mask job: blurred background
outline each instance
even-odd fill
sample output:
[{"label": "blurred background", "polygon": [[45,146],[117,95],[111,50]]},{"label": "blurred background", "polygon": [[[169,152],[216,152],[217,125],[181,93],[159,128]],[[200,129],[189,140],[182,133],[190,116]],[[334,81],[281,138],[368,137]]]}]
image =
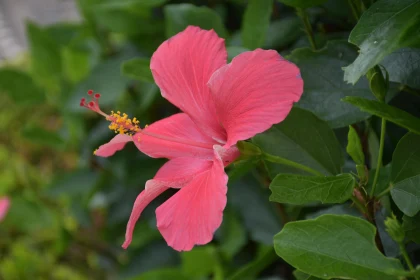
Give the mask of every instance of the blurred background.
[{"label": "blurred background", "polygon": [[[179,253],[168,247],[157,230],[154,209],[172,194],[164,194],[148,207],[137,224],[133,242],[127,251],[121,248],[129,215],[135,198],[144,187],[144,182],[152,177],[164,161],[145,157],[131,144],[110,158],[94,157],[93,150],[113,137],[106,121],[94,113],[79,107],[79,101],[90,88],[102,94],[101,105],[104,111],[120,110],[138,118],[144,125],[179,111],[161,97],[148,69],[150,56],[162,42],[191,24],[214,30],[226,40],[230,59],[242,51],[260,46],[277,50],[285,56],[298,47],[310,46],[300,20],[293,9],[274,0],[266,37],[242,39],[241,30],[248,0],[197,0],[193,1],[165,0],[0,0],[0,197],[7,196],[12,204],[4,220],[0,222],[0,279],[76,279],[220,279],[256,279],[245,272],[251,267],[254,272],[261,272],[258,279],[293,279],[291,267],[272,254],[272,236],[281,230],[282,222],[278,209],[268,201],[267,179],[254,171],[244,177],[237,173],[230,177],[228,199],[223,224],[216,234],[213,242],[186,253]],[[346,39],[355,22],[346,0],[332,0],[307,10],[308,18],[314,29],[317,46],[322,47],[328,39]],[[299,211],[289,208],[290,216],[297,215]]]}]

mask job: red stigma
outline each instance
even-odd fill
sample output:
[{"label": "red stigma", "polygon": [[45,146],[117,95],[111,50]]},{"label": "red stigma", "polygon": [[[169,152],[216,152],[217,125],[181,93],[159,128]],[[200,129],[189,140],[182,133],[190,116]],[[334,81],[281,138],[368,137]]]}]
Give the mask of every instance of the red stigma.
[{"label": "red stigma", "polygon": [[98,99],[102,96],[98,93],[97,93],[93,96]]},{"label": "red stigma", "polygon": [[91,100],[88,104],[88,106],[92,108],[93,106],[94,108],[95,103],[92,101]]},{"label": "red stigma", "polygon": [[88,90],[87,94],[88,92],[88,95],[92,95],[93,94],[93,90]]}]

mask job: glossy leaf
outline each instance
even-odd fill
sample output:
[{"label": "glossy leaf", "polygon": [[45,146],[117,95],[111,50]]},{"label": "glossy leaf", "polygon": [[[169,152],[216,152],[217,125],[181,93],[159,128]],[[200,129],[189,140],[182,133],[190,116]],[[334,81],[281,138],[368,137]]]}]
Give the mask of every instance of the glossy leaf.
[{"label": "glossy leaf", "polygon": [[370,100],[364,98],[349,96],[342,100],[360,108],[360,110],[376,115],[387,120],[418,134],[420,134],[420,119],[400,109],[393,106],[388,105],[378,101]]},{"label": "glossy leaf", "polygon": [[176,4],[171,5],[166,5],[164,9],[166,20],[166,35],[168,38],[182,31],[189,25],[195,25],[207,30],[214,29],[220,37],[226,38],[227,33],[220,17],[217,13],[209,8],[205,7],[198,7],[191,4]]},{"label": "glossy leaf", "polygon": [[397,146],[393,154],[392,161],[391,182],[395,183],[399,182],[403,180],[420,174],[420,136],[412,133],[408,133],[399,141]]},{"label": "glossy leaf", "polygon": [[274,245],[277,254],[290,264],[303,272],[325,279],[336,278],[349,278],[362,280],[379,279],[396,279],[396,277],[390,275],[386,272],[391,269],[402,271],[403,267],[398,260],[384,257],[375,246],[374,238],[375,234],[375,227],[367,221],[355,217],[344,215],[324,215],[314,220],[310,220],[293,222],[286,224],[282,231],[274,237]]},{"label": "glossy leaf", "polygon": [[[313,114],[305,110],[297,108],[293,108],[291,112],[285,120],[281,123],[273,126],[267,131],[254,137],[251,141],[259,146],[263,152],[290,160],[309,167],[318,171],[326,175],[334,175],[340,173],[343,162],[343,154],[340,145],[331,128],[323,121],[319,119]],[[281,166],[276,164],[267,162],[268,168],[273,178],[281,170]]]},{"label": "glossy leaf", "polygon": [[407,216],[403,216],[403,228],[405,232],[406,236],[407,239],[415,242],[420,245],[420,213],[418,213],[418,214],[412,217]]},{"label": "glossy leaf", "polygon": [[326,177],[316,176],[304,176],[284,174],[278,174],[270,184],[270,189],[272,193],[270,197],[270,201],[293,204],[302,204],[319,201],[323,203],[343,203],[351,197],[355,183],[355,180],[353,176],[349,174],[343,174],[335,176]]},{"label": "glossy leaf", "polygon": [[407,178],[395,184],[391,191],[392,198],[402,212],[408,216],[412,217],[417,214],[420,210],[420,174],[413,177]]},{"label": "glossy leaf", "polygon": [[142,58],[135,58],[124,62],[123,63],[121,67],[122,74],[130,78],[138,80],[147,82],[154,83],[154,81],[150,68],[150,59]]},{"label": "glossy leaf", "polygon": [[334,128],[346,126],[365,119],[370,115],[363,112],[352,106],[341,101],[341,99],[347,96],[356,96],[374,99],[374,97],[371,93],[366,78],[361,79],[358,83],[353,86],[348,84],[343,81],[343,73],[342,68],[355,59],[357,55],[356,48],[348,43],[343,41],[330,41],[325,48],[318,51],[314,51],[309,48],[303,48],[294,50],[287,58],[299,66],[304,83],[304,92],[297,106],[311,111],[320,118],[326,121]]},{"label": "glossy leaf", "polygon": [[244,16],[242,26],[242,42],[243,46],[250,49],[254,49],[262,47],[265,41],[266,36],[272,11],[273,0],[249,0]]},{"label": "glossy leaf", "polygon": [[350,34],[349,41],[360,47],[360,54],[352,64],[345,68],[344,80],[350,83],[355,84],[362,75],[366,74],[368,70],[377,64],[379,64],[386,55],[402,47],[416,47],[420,46],[420,41],[412,34],[419,28],[420,20],[418,13],[420,9],[420,1],[416,0],[383,0],[375,3],[366,11],[362,15],[357,24]]},{"label": "glossy leaf", "polygon": [[389,55],[385,57],[381,63],[386,69],[389,74],[390,81],[397,82],[408,86],[413,88],[420,89],[420,69],[419,65],[420,57],[420,49],[416,48],[402,48],[395,51]]},{"label": "glossy leaf", "polygon": [[269,49],[274,49],[286,47],[298,39],[303,33],[301,21],[298,17],[287,17],[279,20],[276,20],[270,23],[267,34],[270,34],[266,38],[264,45],[264,48]]},{"label": "glossy leaf", "polygon": [[351,126],[349,126],[348,141],[347,147],[346,150],[348,154],[352,157],[356,164],[363,165],[365,164],[365,159],[360,139],[355,129]]},{"label": "glossy leaf", "polygon": [[419,189],[420,179],[420,145],[419,147],[420,136],[412,133],[408,133],[400,140],[393,154],[393,158],[391,176],[391,180],[393,187],[391,190],[391,195],[394,201],[402,212],[408,216],[413,217],[420,209],[420,193]]}]

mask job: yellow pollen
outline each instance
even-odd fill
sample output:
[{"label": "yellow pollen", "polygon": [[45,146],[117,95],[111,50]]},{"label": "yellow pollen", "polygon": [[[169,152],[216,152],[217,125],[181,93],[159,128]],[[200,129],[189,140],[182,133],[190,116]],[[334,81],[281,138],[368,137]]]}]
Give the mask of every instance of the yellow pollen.
[{"label": "yellow pollen", "polygon": [[93,152],[93,155],[97,155],[96,154],[98,150],[99,149],[95,149]]},{"label": "yellow pollen", "polygon": [[107,120],[111,121],[111,124],[108,126],[110,130],[112,130],[116,133],[129,135],[133,135],[133,133],[139,131],[140,127],[138,126],[139,122],[136,118],[130,119],[126,113],[121,114],[120,110],[119,112],[118,110],[116,114],[113,110],[111,113],[107,118]]}]

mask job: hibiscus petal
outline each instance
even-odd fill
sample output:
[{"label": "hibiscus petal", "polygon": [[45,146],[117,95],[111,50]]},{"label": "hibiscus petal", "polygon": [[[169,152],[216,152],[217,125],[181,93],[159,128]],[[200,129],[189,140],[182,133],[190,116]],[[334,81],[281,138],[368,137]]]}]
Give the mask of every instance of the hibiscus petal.
[{"label": "hibiscus petal", "polygon": [[155,81],[159,87],[163,97],[189,115],[202,131],[215,138],[224,141],[226,136],[223,129],[217,121],[213,99],[209,90],[207,83],[214,71],[226,64],[227,56],[227,52],[224,45],[224,40],[218,37],[214,31],[203,30],[197,27],[189,26],[183,31],[164,42],[153,55],[151,59],[151,68]]},{"label": "hibiscus petal", "polygon": [[[186,113],[179,113],[151,124],[141,132],[133,136],[135,143],[139,150],[151,157],[157,158],[164,157],[162,158],[190,157],[209,159],[211,160],[213,156],[213,151],[212,147],[214,142],[210,137],[200,132],[195,124]],[[193,144],[199,145],[195,147]]]},{"label": "hibiscus petal", "polygon": [[211,241],[214,233],[221,224],[223,216],[223,211],[226,205],[227,177],[225,173],[222,161],[218,154],[215,151],[215,157],[211,169],[200,174],[193,178],[191,182],[186,185],[179,191],[156,210],[158,228],[166,241],[168,245],[179,251],[187,251],[192,249],[195,244],[202,245]]},{"label": "hibiscus petal", "polygon": [[9,198],[5,197],[1,197],[3,198],[0,198],[0,221],[4,219],[7,213],[10,206],[10,202]]},{"label": "hibiscus petal", "polygon": [[102,145],[95,151],[95,155],[103,157],[107,157],[112,156],[115,152],[120,150],[124,147],[127,142],[132,141],[133,141],[132,137],[124,134],[118,134],[106,144]]},{"label": "hibiscus petal", "polygon": [[237,141],[247,139],[270,128],[273,124],[278,123],[285,119],[292,107],[293,103],[299,100],[303,91],[303,84],[298,67],[282,58],[276,51],[258,49],[251,52],[244,52],[233,59],[231,63],[219,69],[211,78],[208,84],[213,94],[219,120],[227,133],[227,147],[234,145]]},{"label": "hibiscus petal", "polygon": [[161,167],[153,179],[146,182],[145,190],[140,193],[136,199],[127,226],[125,238],[125,241],[122,246],[125,249],[130,245],[135,225],[145,207],[154,199],[163,192],[169,188],[180,188],[190,182],[194,177],[203,172],[210,169],[212,165],[212,162],[195,158],[177,158],[168,161]]},{"label": "hibiscus petal", "polygon": [[166,190],[169,188],[161,184],[157,184],[149,183],[148,188],[142,191],[137,197],[134,204],[126,229],[125,240],[122,246],[125,250],[129,246],[132,240],[132,236],[137,220],[139,219],[142,212],[149,203]]},{"label": "hibiscus petal", "polygon": [[[212,161],[195,158],[176,158],[171,160],[170,160],[162,166],[156,174],[153,180],[149,180],[148,182],[153,181],[160,182],[172,188],[181,188],[187,183],[192,180],[193,177],[205,171],[210,169],[212,166]],[[148,188],[148,184],[146,182],[146,188]]]}]

